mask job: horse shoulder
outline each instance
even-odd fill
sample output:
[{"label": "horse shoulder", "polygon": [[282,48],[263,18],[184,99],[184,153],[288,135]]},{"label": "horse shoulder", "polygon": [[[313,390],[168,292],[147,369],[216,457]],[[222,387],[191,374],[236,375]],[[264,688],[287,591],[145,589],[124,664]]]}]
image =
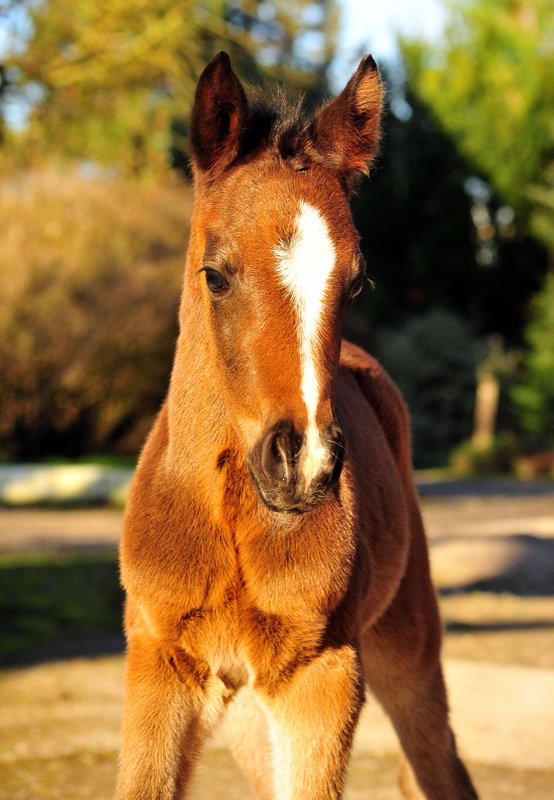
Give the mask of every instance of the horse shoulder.
[{"label": "horse shoulder", "polygon": [[156,617],[170,624],[173,616],[180,618],[182,614],[205,605],[218,605],[228,595],[229,585],[235,581],[236,563],[232,544],[225,535],[225,531],[213,523],[200,499],[195,495],[193,481],[182,475],[176,465],[170,462],[167,401],[160,411],[142,452],[132,483],[126,508],[120,550],[121,579],[129,597],[133,598],[153,622]]}]

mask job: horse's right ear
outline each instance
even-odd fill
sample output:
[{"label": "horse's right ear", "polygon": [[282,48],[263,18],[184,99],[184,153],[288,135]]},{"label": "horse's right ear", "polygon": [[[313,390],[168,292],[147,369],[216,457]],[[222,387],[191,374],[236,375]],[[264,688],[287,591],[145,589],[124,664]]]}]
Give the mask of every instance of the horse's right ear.
[{"label": "horse's right ear", "polygon": [[190,138],[192,161],[195,172],[216,172],[232,163],[239,151],[241,138],[248,116],[248,101],[241,82],[232,70],[229,57],[226,52],[220,52],[205,68],[200,78],[196,91],[191,121],[191,134]]}]

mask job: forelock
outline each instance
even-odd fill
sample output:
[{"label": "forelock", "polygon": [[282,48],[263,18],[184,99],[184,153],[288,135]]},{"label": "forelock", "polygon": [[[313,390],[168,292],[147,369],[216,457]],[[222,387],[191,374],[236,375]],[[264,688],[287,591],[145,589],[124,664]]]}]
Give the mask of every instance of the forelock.
[{"label": "forelock", "polygon": [[249,96],[249,122],[241,155],[245,155],[262,147],[275,151],[285,160],[301,160],[303,155],[303,143],[306,137],[309,120],[304,108],[305,99],[302,94],[291,99],[282,88],[278,86],[270,102],[259,90],[250,91]]}]

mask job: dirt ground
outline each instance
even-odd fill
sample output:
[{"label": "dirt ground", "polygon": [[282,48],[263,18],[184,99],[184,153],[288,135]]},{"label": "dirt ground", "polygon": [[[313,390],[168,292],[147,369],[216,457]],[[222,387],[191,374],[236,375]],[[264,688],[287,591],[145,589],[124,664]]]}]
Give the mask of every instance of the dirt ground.
[{"label": "dirt ground", "polygon": [[[430,546],[431,560],[446,630],[443,650],[455,730],[482,800],[551,800],[554,796],[554,494],[533,496],[424,497],[422,505]],[[112,797],[117,765],[122,694],[122,655],[44,663],[0,672],[0,800],[27,800],[43,798],[107,800]],[[121,522],[120,512],[92,511],[49,512],[0,510],[0,552],[64,546],[103,546],[116,543]],[[350,764],[345,800],[400,800],[396,779],[397,747],[394,735],[376,704],[368,700]],[[220,732],[204,754],[191,797],[195,800],[250,800],[253,796],[227,748]]]}]

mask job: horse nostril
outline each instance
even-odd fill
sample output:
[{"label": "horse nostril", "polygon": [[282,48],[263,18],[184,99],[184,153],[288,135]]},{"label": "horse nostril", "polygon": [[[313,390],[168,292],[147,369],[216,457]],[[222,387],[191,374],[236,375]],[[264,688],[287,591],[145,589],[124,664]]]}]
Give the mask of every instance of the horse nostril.
[{"label": "horse nostril", "polygon": [[276,468],[275,471],[275,476],[286,484],[289,480],[290,474],[289,462],[290,458],[290,449],[287,445],[287,441],[283,434],[277,434],[273,440],[271,449],[274,463]]},{"label": "horse nostril", "polygon": [[262,465],[263,471],[269,480],[282,486],[288,486],[295,482],[295,464],[299,446],[298,438],[290,424],[281,424],[267,435],[264,442],[262,452]]},{"label": "horse nostril", "polygon": [[317,508],[325,498],[327,489],[339,480],[343,463],[344,439],[340,428],[334,422],[314,436],[313,431],[301,437],[291,420],[283,419],[272,426],[256,443],[249,452],[248,465],[261,501],[269,508],[275,511],[297,514]]},{"label": "horse nostril", "polygon": [[322,479],[330,486],[335,485],[339,480],[342,470],[344,459],[345,441],[341,430],[334,422],[323,435],[323,440],[328,448],[329,458],[326,469],[322,475]]}]

